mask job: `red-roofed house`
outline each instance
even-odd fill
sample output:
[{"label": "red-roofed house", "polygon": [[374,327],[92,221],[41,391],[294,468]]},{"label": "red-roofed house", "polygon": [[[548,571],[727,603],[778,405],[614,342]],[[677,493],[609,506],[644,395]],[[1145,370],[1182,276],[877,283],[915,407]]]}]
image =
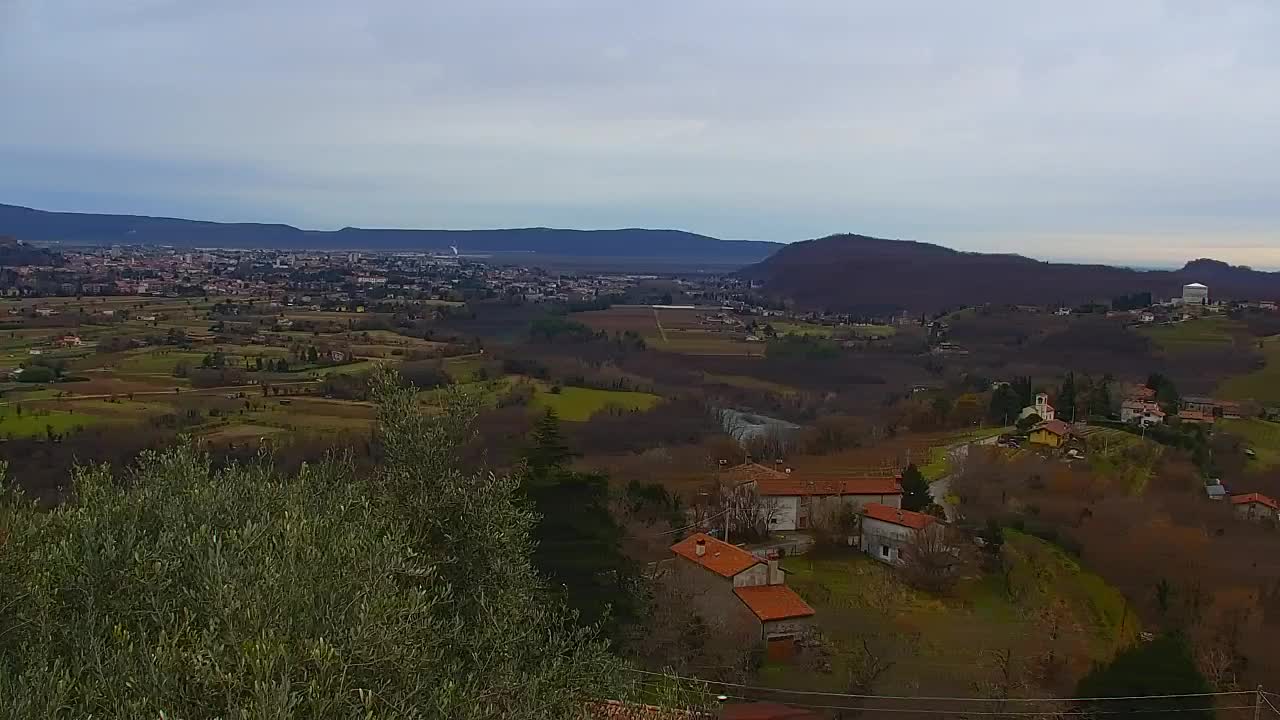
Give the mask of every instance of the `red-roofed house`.
[{"label": "red-roofed house", "polygon": [[785,586],[785,576],[774,553],[765,561],[744,550],[702,533],[697,533],[671,547],[676,557],[673,580],[690,595],[690,610],[700,615],[717,632],[731,632],[733,628],[748,627],[755,642],[764,641],[769,658],[782,659],[794,654],[794,640],[807,626],[815,611],[792,590]]},{"label": "red-roofed house", "polygon": [[842,507],[852,508],[855,512],[871,502],[897,507],[901,505],[900,476],[893,474],[871,477],[824,478],[788,473],[781,476],[763,477],[753,481],[746,487],[760,498],[764,523],[769,531],[782,531],[808,529],[839,512]]},{"label": "red-roofed house", "polygon": [[1264,520],[1280,522],[1280,503],[1273,499],[1260,493],[1251,493],[1231,496],[1231,502],[1238,516],[1251,520]]},{"label": "red-roofed house", "polygon": [[941,522],[929,515],[880,504],[870,504],[862,509],[861,531],[862,535],[862,550],[873,557],[886,563],[893,564],[900,562],[902,548],[913,541],[917,532],[931,532],[933,527],[942,528]]}]

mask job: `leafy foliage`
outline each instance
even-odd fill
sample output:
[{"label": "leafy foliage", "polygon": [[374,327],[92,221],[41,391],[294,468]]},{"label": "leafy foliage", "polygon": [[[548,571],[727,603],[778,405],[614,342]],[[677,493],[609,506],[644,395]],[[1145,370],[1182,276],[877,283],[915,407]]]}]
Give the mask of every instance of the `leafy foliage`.
[{"label": "leafy foliage", "polygon": [[454,460],[454,450],[468,435],[476,408],[457,393],[449,393],[447,411],[427,417],[393,375],[375,376],[385,463],[373,476],[358,475],[343,457],[305,466],[293,476],[276,473],[267,463],[214,470],[208,457],[188,445],[144,454],[129,483],[120,483],[104,468],[84,468],[75,473],[76,500],[44,513],[15,493],[0,500],[0,715],[11,718],[83,717],[366,718],[553,718],[581,716],[584,699],[627,696],[631,682],[589,630],[579,628],[547,592],[531,561],[535,517],[519,497],[520,477],[463,473]]}]

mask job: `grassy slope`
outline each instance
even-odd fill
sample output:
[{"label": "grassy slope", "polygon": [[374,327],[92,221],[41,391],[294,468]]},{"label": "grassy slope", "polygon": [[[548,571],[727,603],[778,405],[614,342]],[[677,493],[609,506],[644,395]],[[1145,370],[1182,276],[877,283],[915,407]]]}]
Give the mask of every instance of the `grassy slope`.
[{"label": "grassy slope", "polygon": [[537,409],[552,408],[563,421],[586,421],[594,414],[611,405],[629,410],[649,410],[661,400],[659,396],[647,393],[603,390],[575,387],[563,387],[558,394],[554,394],[544,387],[538,387],[532,405]]},{"label": "grassy slope", "polygon": [[1153,340],[1166,352],[1190,351],[1218,347],[1229,347],[1234,343],[1233,334],[1244,332],[1244,326],[1237,322],[1224,317],[1209,317],[1180,323],[1141,328],[1140,332]]},{"label": "grassy slope", "polygon": [[1232,377],[1222,383],[1216,392],[1219,397],[1230,400],[1254,400],[1267,404],[1280,404],[1280,338],[1272,337],[1264,345],[1265,367],[1248,374]]},{"label": "grassy slope", "polygon": [[[1006,531],[1006,547],[1013,564],[1010,584],[1016,591],[1011,597],[1004,578],[993,574],[965,579],[951,597],[938,597],[907,587],[893,570],[859,553],[844,552],[786,558],[787,582],[818,611],[817,623],[838,651],[833,657],[833,673],[826,675],[799,664],[768,664],[761,670],[760,683],[771,686],[820,691],[842,690],[843,660],[839,650],[856,650],[867,634],[883,634],[890,653],[901,647],[893,667],[875,689],[880,692],[909,690],[925,678],[960,690],[989,677],[991,652],[1010,649],[1017,659],[1043,646],[1041,627],[1044,609],[1056,604],[1070,613],[1071,638],[1064,642],[1073,672],[1083,672],[1093,660],[1105,658],[1136,635],[1139,628],[1120,593],[1055,546],[1016,531]],[[918,637],[914,651],[898,638]]]},{"label": "grassy slope", "polygon": [[1239,437],[1244,440],[1247,446],[1255,451],[1257,456],[1251,463],[1251,469],[1262,470],[1280,465],[1280,424],[1256,418],[1223,420],[1218,425],[1219,429]]}]

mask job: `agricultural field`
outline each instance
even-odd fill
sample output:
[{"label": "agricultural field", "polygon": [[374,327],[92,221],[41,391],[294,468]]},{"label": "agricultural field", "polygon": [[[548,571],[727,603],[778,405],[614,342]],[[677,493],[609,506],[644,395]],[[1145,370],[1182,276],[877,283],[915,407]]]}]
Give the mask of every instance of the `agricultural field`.
[{"label": "agricultural field", "polygon": [[1260,471],[1280,466],[1280,424],[1256,418],[1222,420],[1218,422],[1218,429],[1242,439],[1246,448],[1252,449],[1257,456],[1248,463],[1251,470]]},{"label": "agricultural field", "polygon": [[0,407],[0,438],[40,437],[50,434],[60,435],[88,427],[106,421],[102,417],[74,411],[49,410],[13,405]]},{"label": "agricultural field", "polygon": [[650,409],[662,400],[659,396],[647,393],[624,391],[617,391],[567,386],[560,388],[558,393],[552,392],[550,388],[540,383],[535,393],[531,406],[536,409],[552,409],[562,420],[580,422],[589,420],[592,415],[612,407],[630,411],[635,410],[642,411]]},{"label": "agricultural field", "polygon": [[1263,354],[1266,362],[1265,366],[1250,373],[1229,378],[1218,386],[1217,397],[1229,400],[1253,400],[1266,404],[1280,404],[1280,337],[1270,337],[1263,344]]},{"label": "agricultural field", "polygon": [[799,394],[799,390],[793,387],[782,384],[748,376],[710,373],[703,373],[704,381],[709,384],[720,384],[745,389],[776,393],[782,395],[794,395]]},{"label": "agricultural field", "polygon": [[1123,430],[1093,427],[1083,434],[1088,445],[1087,456],[1090,470],[1100,476],[1109,478],[1134,495],[1142,494],[1152,477],[1163,454],[1164,446]]},{"label": "agricultural field", "polygon": [[790,334],[829,338],[836,334],[837,328],[832,326],[801,322],[785,321],[771,321],[766,323],[773,328],[776,334],[783,335]]},{"label": "agricultural field", "polygon": [[607,310],[577,313],[571,317],[593,329],[611,333],[634,332],[644,338],[649,347],[657,350],[692,355],[717,355],[764,356],[765,344],[745,341],[745,329],[711,322],[705,319],[720,311],[714,308],[694,309],[655,308],[648,306],[616,306]]},{"label": "agricultural field", "polygon": [[[758,678],[761,685],[817,692],[846,691],[846,679],[865,660],[868,651],[890,667],[874,684],[875,693],[914,694],[920,675],[949,678],[931,689],[930,695],[964,694],[995,679],[999,672],[992,658],[1007,651],[1015,666],[1027,666],[1052,644],[1068,676],[1080,677],[1095,661],[1105,659],[1136,636],[1140,628],[1121,594],[1057,547],[1031,536],[1006,528],[1004,549],[1010,565],[1007,574],[977,572],[962,579],[952,592],[939,596],[913,589],[893,569],[853,550],[828,550],[784,559],[788,584],[818,611],[816,621],[830,647],[831,673],[817,672],[803,661],[764,665]],[[1057,641],[1049,641],[1042,629],[1051,623],[1065,630]]]},{"label": "agricultural field", "polygon": [[[351,330],[348,320],[371,318],[370,314],[328,313],[334,332],[289,332],[270,330],[255,333],[257,341],[236,342],[224,334],[215,342],[209,327],[220,321],[234,325],[235,319],[209,316],[214,303],[199,299],[147,298],[54,298],[1,303],[0,360],[8,369],[35,364],[57,366],[64,374],[62,381],[43,383],[0,382],[0,437],[39,437],[52,432],[61,435],[102,423],[152,423],[221,442],[300,433],[368,432],[375,412],[369,403],[320,398],[317,394],[324,376],[367,372],[380,362],[394,364],[418,351],[436,352],[449,346],[384,330]],[[184,330],[189,341],[98,353],[97,343],[104,338],[162,338],[172,329]],[[236,373],[219,387],[195,387],[182,368],[196,371],[215,356]],[[356,361],[340,364],[305,360],[304,351],[312,347],[349,350]],[[59,348],[55,340],[67,334],[79,335],[83,346]],[[258,360],[288,361],[287,372],[258,367]],[[57,310],[50,316],[35,314],[36,307]],[[299,313],[312,321],[322,319],[323,313]]]},{"label": "agricultural field", "polygon": [[1209,317],[1183,322],[1142,328],[1138,331],[1151,339],[1165,352],[1174,353],[1210,349],[1221,349],[1230,348],[1235,342],[1235,336],[1247,333],[1244,324],[1222,317]]}]

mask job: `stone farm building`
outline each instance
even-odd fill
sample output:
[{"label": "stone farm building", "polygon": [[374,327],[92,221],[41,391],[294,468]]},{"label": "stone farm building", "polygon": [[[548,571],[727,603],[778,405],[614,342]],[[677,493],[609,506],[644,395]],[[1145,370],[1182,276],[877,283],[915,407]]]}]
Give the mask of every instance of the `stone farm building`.
[{"label": "stone farm building", "polygon": [[861,531],[861,540],[862,550],[873,558],[889,564],[901,563],[902,548],[913,542],[918,532],[933,532],[935,528],[940,529],[943,527],[934,516],[879,504],[871,504],[862,508]]},{"label": "stone farm building", "polygon": [[811,529],[815,524],[833,519],[842,507],[848,507],[856,513],[871,502],[900,508],[902,493],[899,474],[887,474],[878,476],[839,478],[815,477],[775,470],[753,463],[749,463],[725,470],[720,478],[741,490],[746,490],[758,496],[767,531],[789,531]]},{"label": "stone farm building", "polygon": [[690,594],[692,609],[718,627],[748,627],[755,642],[763,641],[769,658],[783,659],[793,654],[797,637],[808,627],[815,612],[799,595],[785,585],[785,575],[775,554],[765,561],[747,551],[702,533],[697,533],[670,547],[675,556],[673,575],[676,583]]}]

